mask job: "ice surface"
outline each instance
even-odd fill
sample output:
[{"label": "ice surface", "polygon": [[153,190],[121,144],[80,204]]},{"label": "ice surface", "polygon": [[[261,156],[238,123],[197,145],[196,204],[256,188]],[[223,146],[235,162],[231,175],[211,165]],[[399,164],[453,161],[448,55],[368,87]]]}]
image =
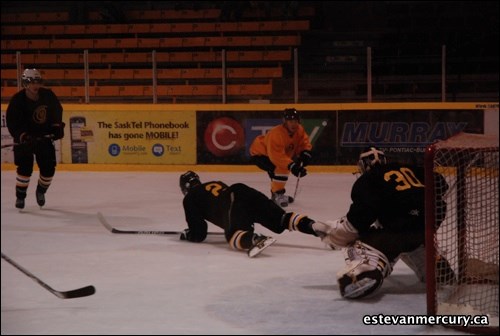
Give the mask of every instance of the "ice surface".
[{"label": "ice surface", "polygon": [[[99,221],[96,213],[101,212],[112,226],[126,230],[181,230],[186,228],[177,179],[181,172],[86,172],[58,171],[46,196],[47,202],[43,210],[37,206],[34,193],[38,172],[33,173],[25,210],[21,213],[14,207],[15,172],[7,169],[1,176],[1,235],[2,252],[55,289],[65,291],[93,284],[98,292],[90,297],[64,300],[59,299],[2,259],[1,266],[1,334],[298,334],[465,334],[438,326],[363,325],[363,315],[426,315],[425,288],[406,265],[399,262],[376,297],[361,302],[341,299],[334,275],[344,264],[342,252],[331,250],[314,237],[295,232],[287,232],[277,235],[256,224],[256,231],[275,237],[278,241],[253,260],[244,252],[231,250],[222,236],[210,236],[205,243],[197,244],[179,241],[177,236],[123,235],[109,233]],[[335,219],[345,214],[350,203],[350,188],[355,178],[352,174],[336,173],[312,173],[301,179],[297,199],[288,209],[302,213],[318,220]],[[219,173],[198,171],[202,180],[219,179],[229,184],[243,182],[269,195],[268,177],[263,173]],[[296,180],[292,176],[287,190],[293,194]],[[217,227],[210,225],[209,231],[221,231]]]}]

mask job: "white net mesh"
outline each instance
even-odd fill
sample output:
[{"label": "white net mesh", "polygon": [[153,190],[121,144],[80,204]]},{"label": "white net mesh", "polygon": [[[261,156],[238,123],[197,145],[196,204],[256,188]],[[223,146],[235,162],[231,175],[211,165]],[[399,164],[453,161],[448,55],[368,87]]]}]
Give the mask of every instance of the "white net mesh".
[{"label": "white net mesh", "polygon": [[[448,189],[442,189],[446,186],[435,179],[434,198],[434,246],[430,247],[436,256],[442,256],[447,262],[436,262],[435,275],[435,303],[437,314],[489,315],[490,327],[498,327],[499,301],[499,238],[498,195],[499,155],[498,138],[483,135],[462,133],[445,141],[434,144],[433,171],[442,174],[448,185]],[[450,273],[450,266],[454,277],[454,281],[443,281],[443,276]],[[447,207],[441,206],[438,195],[443,192]],[[439,219],[444,217],[443,222],[439,225]]]}]

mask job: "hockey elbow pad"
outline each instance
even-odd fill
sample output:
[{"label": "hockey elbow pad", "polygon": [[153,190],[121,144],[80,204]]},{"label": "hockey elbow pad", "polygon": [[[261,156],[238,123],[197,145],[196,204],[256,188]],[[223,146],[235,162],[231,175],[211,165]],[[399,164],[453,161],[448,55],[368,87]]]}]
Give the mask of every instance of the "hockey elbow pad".
[{"label": "hockey elbow pad", "polygon": [[53,139],[56,140],[64,138],[64,130],[65,124],[66,123],[62,122],[59,124],[52,124],[52,129]]}]

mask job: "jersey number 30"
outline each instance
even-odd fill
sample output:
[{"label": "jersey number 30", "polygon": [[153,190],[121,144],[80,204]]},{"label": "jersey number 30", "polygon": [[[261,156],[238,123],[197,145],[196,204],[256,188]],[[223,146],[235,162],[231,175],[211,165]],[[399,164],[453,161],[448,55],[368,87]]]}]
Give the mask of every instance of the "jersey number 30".
[{"label": "jersey number 30", "polygon": [[424,187],[424,185],[420,182],[411,169],[402,166],[399,170],[392,170],[385,173],[384,176],[385,181],[390,181],[391,179],[395,181],[397,185],[395,190],[402,191],[408,189],[412,187]]}]

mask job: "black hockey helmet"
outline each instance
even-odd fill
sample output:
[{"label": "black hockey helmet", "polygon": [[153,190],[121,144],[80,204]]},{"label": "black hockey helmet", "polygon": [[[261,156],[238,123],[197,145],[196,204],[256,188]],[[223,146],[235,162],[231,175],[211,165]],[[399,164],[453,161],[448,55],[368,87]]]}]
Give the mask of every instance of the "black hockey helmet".
[{"label": "black hockey helmet", "polygon": [[201,182],[199,176],[195,172],[191,171],[188,171],[183,174],[180,177],[179,184],[180,182],[180,188],[183,194],[186,195],[191,188],[200,184],[201,184]]},{"label": "black hockey helmet", "polygon": [[362,152],[359,157],[358,164],[359,169],[362,174],[368,171],[376,165],[385,165],[387,162],[385,154],[382,150],[378,149],[375,147],[369,147]]},{"label": "black hockey helmet", "polygon": [[299,112],[294,108],[288,108],[284,110],[283,114],[283,118],[286,120],[296,120],[300,121],[300,119]]}]

